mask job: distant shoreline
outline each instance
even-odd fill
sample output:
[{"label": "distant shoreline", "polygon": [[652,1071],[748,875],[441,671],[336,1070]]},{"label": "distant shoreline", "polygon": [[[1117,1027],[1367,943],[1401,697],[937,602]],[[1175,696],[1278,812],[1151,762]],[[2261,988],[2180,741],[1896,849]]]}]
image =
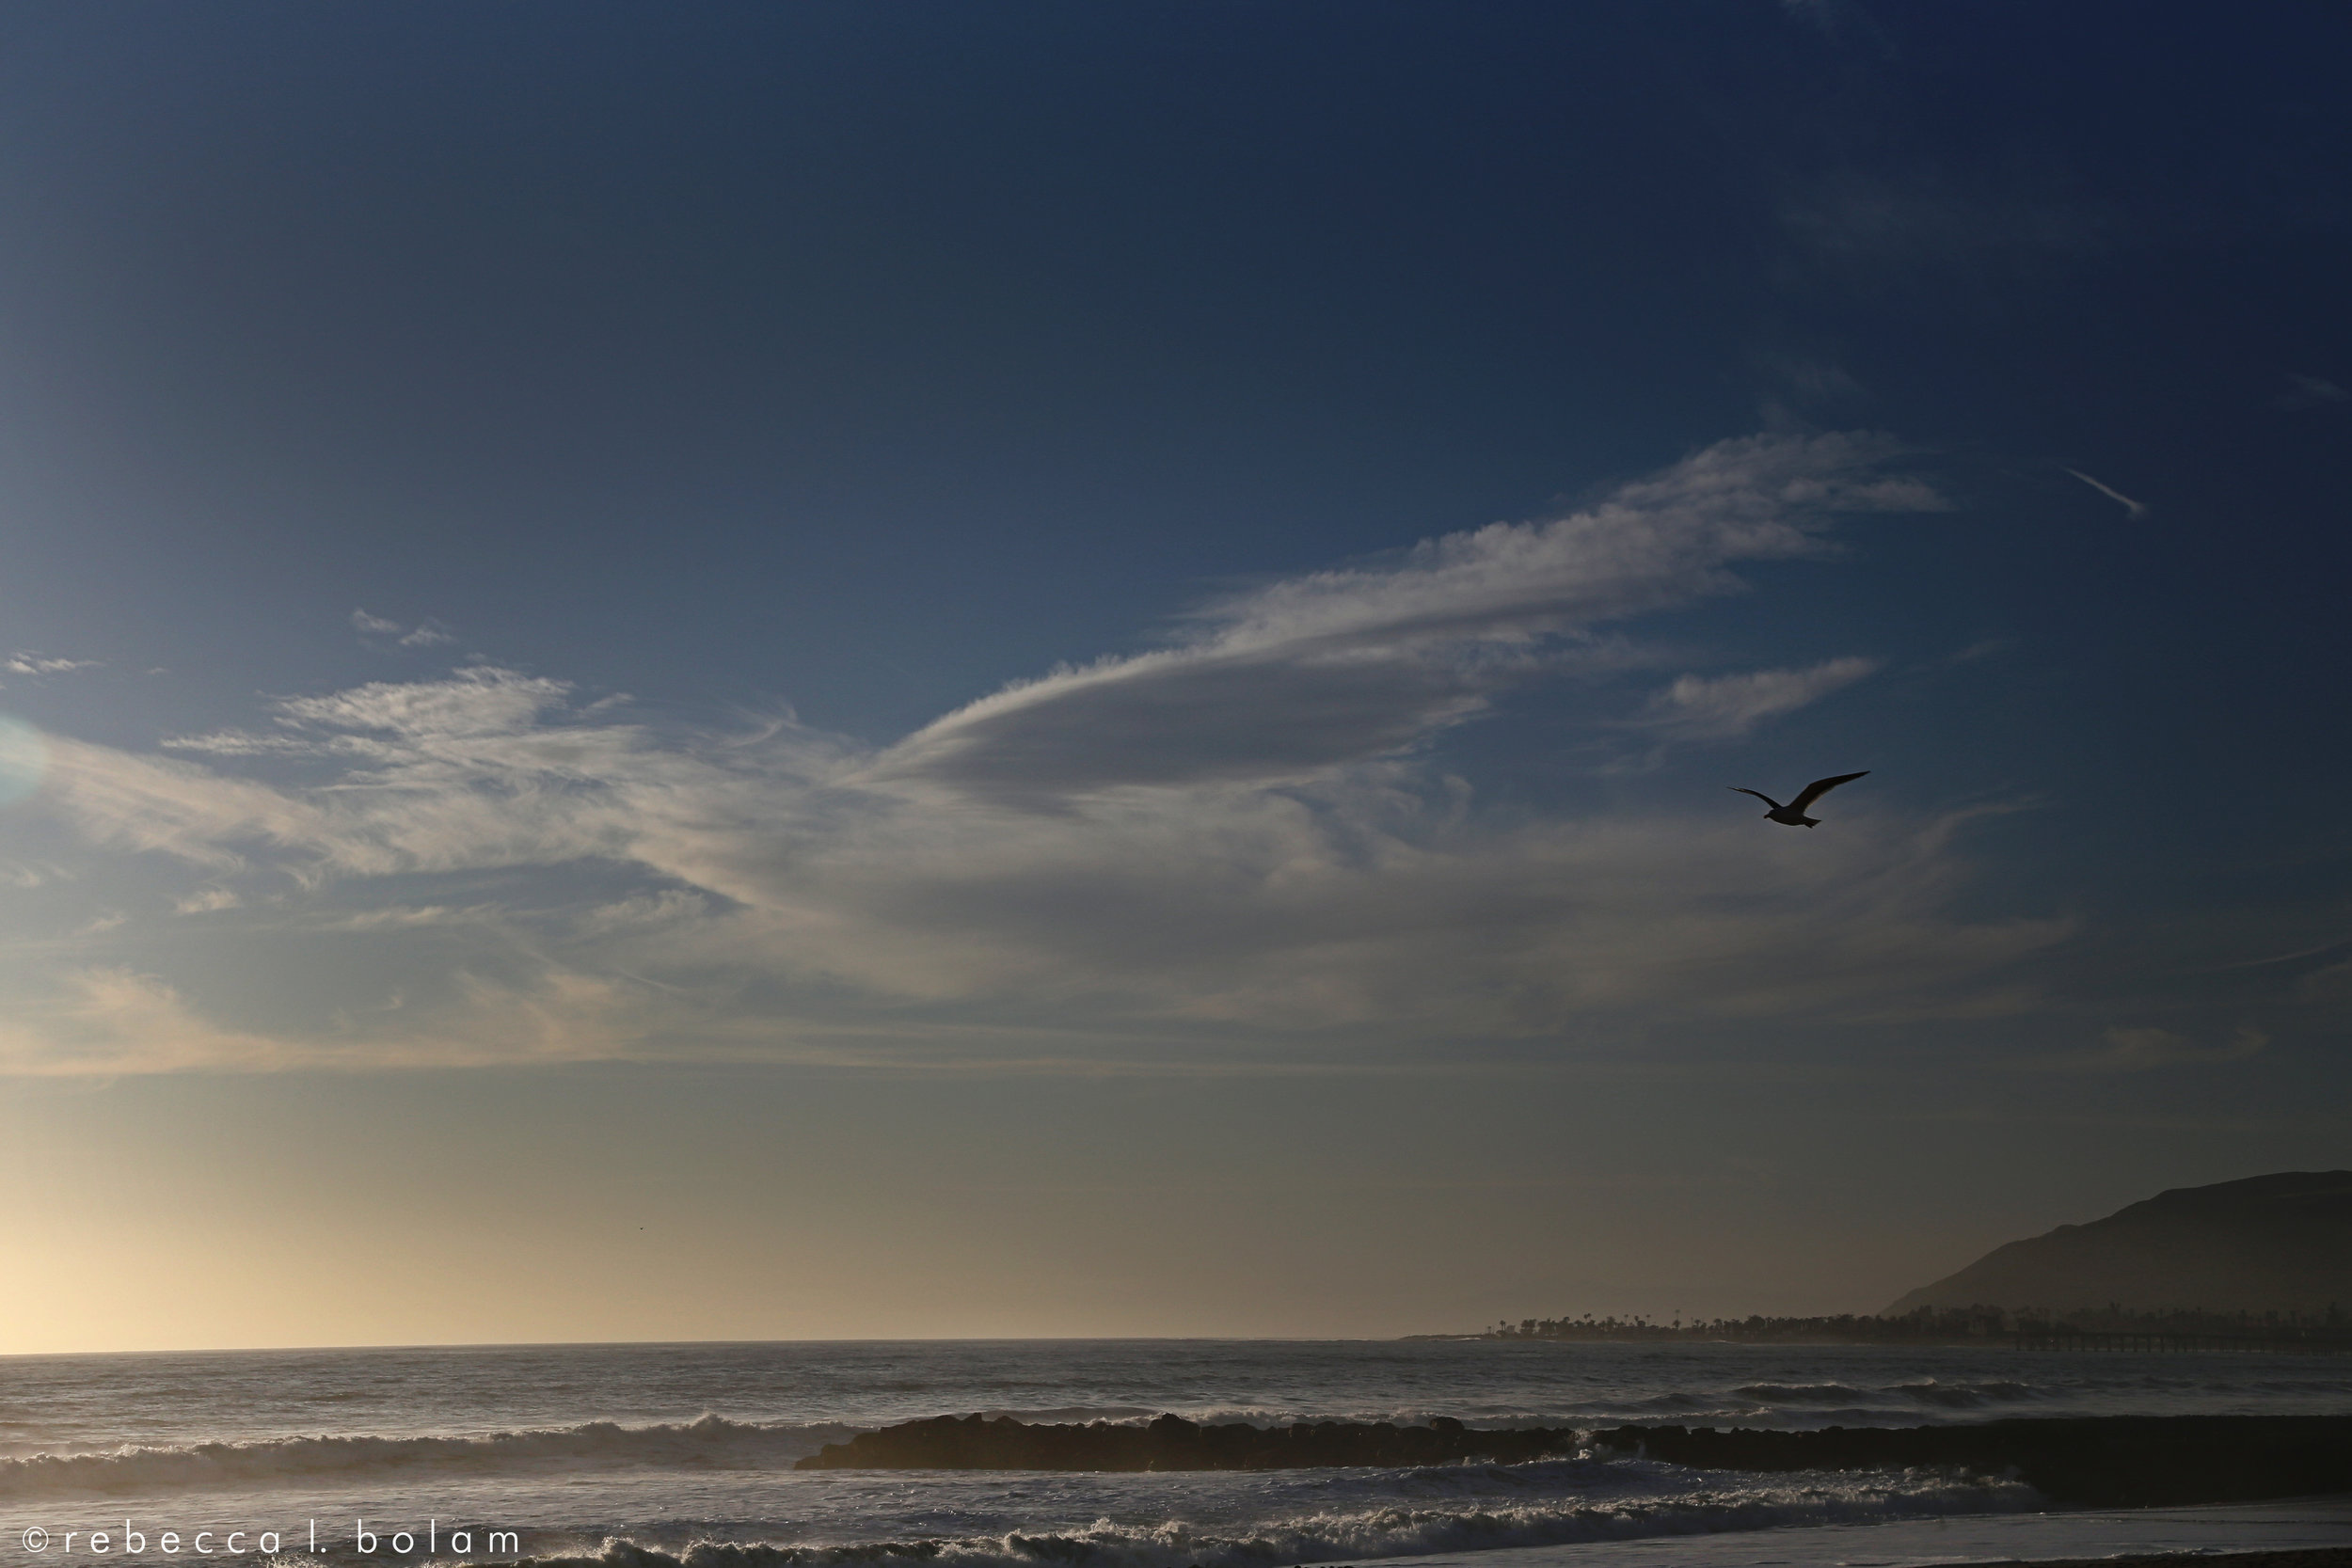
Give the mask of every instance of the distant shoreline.
[{"label": "distant shoreline", "polygon": [[1571,1344],[1711,1345],[1778,1347],[2109,1352],[2247,1354],[2329,1356],[2352,1354],[2352,1338],[2253,1334],[2225,1335],[2034,1328],[1964,1337],[1895,1338],[1802,1333],[1751,1335],[1709,1332],[1545,1334],[1424,1334],[1403,1336],[1393,1342],[1491,1342]]},{"label": "distant shoreline", "polygon": [[1891,1340],[1824,1337],[1762,1338],[1727,1336],[1681,1335],[1667,1337],[1635,1336],[1505,1336],[1490,1334],[1419,1334],[1399,1337],[1395,1342],[1463,1342],[1637,1345],[1680,1344],[1696,1346],[1729,1345],[1758,1347],[1836,1347],[1932,1349],[2012,1349],[2012,1336],[1945,1339]]}]

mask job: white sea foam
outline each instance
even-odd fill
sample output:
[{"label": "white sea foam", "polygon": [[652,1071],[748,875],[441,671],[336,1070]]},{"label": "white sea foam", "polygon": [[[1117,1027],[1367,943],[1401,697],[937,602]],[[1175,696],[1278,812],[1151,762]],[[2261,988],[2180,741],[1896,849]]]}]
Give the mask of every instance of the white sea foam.
[{"label": "white sea foam", "polygon": [[[1254,1568],[1532,1543],[1562,1543],[2019,1506],[2028,1495],[1936,1478],[1736,1476],[1642,1467],[1645,1462],[1161,1474],[790,1471],[792,1461],[851,1433],[917,1418],[979,1412],[1036,1421],[1142,1421],[1166,1411],[1204,1421],[1463,1420],[1473,1427],[1598,1427],[1629,1422],[1795,1429],[1967,1423],[2023,1414],[2046,1417],[2331,1414],[2352,1407],[2352,1365],[2288,1356],[2025,1353],[2000,1348],[1202,1341],[525,1347],[0,1358],[0,1506],[27,1524],[87,1525],[105,1513],[160,1522],[300,1520],[461,1517],[519,1528],[534,1553],[583,1552],[605,1568],[883,1568],[940,1557],[943,1568]],[[323,1568],[381,1568],[331,1555]]]},{"label": "white sea foam", "polygon": [[110,1451],[38,1455],[0,1460],[0,1498],[18,1499],[141,1494],[214,1487],[254,1489],[330,1481],[350,1483],[424,1471],[468,1476],[617,1468],[776,1469],[853,1432],[841,1424],[753,1424],[707,1416],[691,1423],[628,1427],[595,1421],[564,1429],[501,1433],[480,1436],[321,1435],[172,1447],[126,1446]]},{"label": "white sea foam", "polygon": [[[1075,1405],[1046,1407],[987,1407],[977,1412],[990,1419],[1008,1418],[1032,1424],[1086,1424],[1100,1420],[1120,1424],[1144,1424],[1163,1413],[1163,1407],[1128,1404]],[[1228,1420],[1245,1420],[1253,1418],[1245,1413],[1212,1418]]]},{"label": "white sea foam", "polygon": [[596,1552],[525,1560],[533,1568],[834,1568],[925,1562],[958,1568],[1245,1568],[1585,1542],[1613,1541],[1785,1527],[1875,1522],[1898,1518],[2027,1511],[2044,1506],[2040,1495],[2016,1482],[1966,1481],[1938,1471],[1794,1474],[1756,1485],[1733,1478],[1680,1472],[1696,1486],[1658,1495],[1637,1479],[1634,1496],[1586,1495],[1542,1501],[1438,1506],[1401,1503],[1272,1519],[1238,1529],[1203,1529],[1176,1520],[1147,1527],[1101,1520],[1082,1528],[964,1538],[920,1536],[818,1544],[705,1540],[671,1551],[627,1538],[610,1539]]},{"label": "white sea foam", "polygon": [[1975,1408],[1995,1403],[2016,1403],[2045,1398],[2044,1391],[2027,1383],[2007,1380],[1970,1384],[1946,1384],[1931,1379],[1924,1382],[1901,1385],[1891,1390],[1926,1405],[1961,1409]]},{"label": "white sea foam", "polygon": [[1799,1385],[1763,1384],[1741,1385],[1732,1391],[1748,1398],[1774,1404],[1812,1404],[1829,1402],[1848,1402],[1867,1399],[1870,1396],[1865,1391],[1837,1383]]}]

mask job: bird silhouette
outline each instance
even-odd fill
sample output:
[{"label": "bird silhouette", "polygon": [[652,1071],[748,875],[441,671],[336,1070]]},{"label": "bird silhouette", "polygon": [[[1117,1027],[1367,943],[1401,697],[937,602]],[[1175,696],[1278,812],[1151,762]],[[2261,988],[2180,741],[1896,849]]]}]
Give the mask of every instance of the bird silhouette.
[{"label": "bird silhouette", "polygon": [[1784,805],[1760,792],[1740,786],[1727,786],[1736,792],[1748,794],[1765,801],[1771,809],[1765,814],[1768,819],[1786,825],[1812,827],[1818,825],[1818,819],[1805,815],[1805,810],[1832,788],[1867,775],[1867,770],[1820,779],[1806,785],[1791,801]]}]

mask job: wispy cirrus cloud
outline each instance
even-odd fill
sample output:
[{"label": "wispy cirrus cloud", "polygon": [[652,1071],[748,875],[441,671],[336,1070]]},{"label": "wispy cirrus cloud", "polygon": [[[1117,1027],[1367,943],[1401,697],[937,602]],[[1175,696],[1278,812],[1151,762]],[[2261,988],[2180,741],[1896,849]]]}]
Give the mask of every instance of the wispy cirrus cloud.
[{"label": "wispy cirrus cloud", "polygon": [[2352,401],[2352,393],[2330,379],[2295,372],[2288,377],[2294,385],[2291,390],[2274,399],[2274,405],[2285,411],[2299,411]]},{"label": "wispy cirrus cloud", "polygon": [[[128,970],[65,1007],[40,1062],[132,1060],[91,1018],[137,1017],[171,1046],[136,1059],[249,1068],[333,1059],[357,1065],[609,1055],[984,1051],[1047,1034],[1084,1054],[1181,1040],[1263,1053],[1568,1040],[1681,1020],[1965,1011],[1985,977],[2063,937],[2060,922],[1963,920],[1947,911],[1968,869],[1951,851],[1952,822],[1860,811],[1804,846],[1725,816],[1486,814],[1429,748],[1519,682],[1624,663],[1613,623],[1740,588],[1738,563],[1818,554],[1838,515],[1943,504],[1870,436],[1788,436],[1726,441],[1568,515],[1434,539],[1392,560],[1284,579],[1205,606],[1167,647],[1021,682],[882,747],[783,721],[734,734],[651,727],[552,678],[488,666],[276,702],[264,725],[179,737],[166,759],[63,741],[48,800],[91,845],[183,865],[208,921],[237,922],[238,954],[262,971],[320,941],[369,944],[354,966],[401,1005],[344,998],[306,1032],[250,1020],[208,1022],[168,974]],[[1678,682],[1631,721],[1725,739],[1865,676],[1867,659]]]},{"label": "wispy cirrus cloud", "polygon": [[1592,641],[1598,627],[1670,605],[1739,590],[1735,563],[1813,555],[1839,513],[1937,510],[1946,503],[1922,481],[1883,471],[1898,449],[1882,438],[1836,434],[1720,442],[1654,477],[1624,485],[1599,504],[1549,521],[1495,525],[1426,542],[1393,562],[1291,578],[1205,608],[1177,647],[1063,671],[1007,689],[930,724],[874,759],[875,780],[927,780],[1010,800],[1046,801],[1093,790],[1222,782],[1265,784],[1306,779],[1333,767],[1402,752],[1486,710],[1499,691],[1541,674],[1599,665],[1619,656]]},{"label": "wispy cirrus cloud", "polygon": [[0,660],[0,671],[22,675],[42,675],[70,673],[101,667],[99,661],[47,656],[33,652],[20,650]]},{"label": "wispy cirrus cloud", "polygon": [[2149,510],[2146,504],[2123,494],[2090,475],[2066,467],[2063,471],[2124,507],[2128,517],[2137,520],[2146,515]]},{"label": "wispy cirrus cloud", "polygon": [[1794,187],[1779,213],[1783,230],[1810,263],[1848,273],[1910,272],[1944,276],[1990,265],[2029,269],[2095,254],[2118,244],[2131,229],[2131,219],[2113,205],[2086,201],[2064,190],[1987,182],[1955,183],[1947,178],[1916,170],[1879,173],[1844,169]]},{"label": "wispy cirrus cloud", "polygon": [[245,865],[251,854],[298,852],[324,840],[328,817],[317,805],[265,783],[233,778],[168,758],[151,757],[53,736],[45,739],[44,800],[91,843],[103,848],[164,854],[196,866],[226,870]]},{"label": "wispy cirrus cloud", "polygon": [[1653,696],[1642,722],[1669,737],[1692,739],[1729,739],[1744,736],[1764,721],[1796,711],[1874,673],[1881,667],[1876,659],[1850,656],[1803,669],[1764,670],[1714,677],[1685,674]]},{"label": "wispy cirrus cloud", "polygon": [[455,641],[455,635],[450,628],[430,617],[411,627],[399,621],[373,614],[357,607],[350,615],[351,626],[364,639],[390,639],[400,646],[411,648],[425,648],[448,645]]},{"label": "wispy cirrus cloud", "polygon": [[2103,1032],[2099,1048],[2041,1063],[2051,1071],[2133,1072],[2167,1068],[2231,1063],[2256,1055],[2268,1046],[2271,1038],[2264,1030],[2246,1024],[2220,1040],[2204,1044],[2178,1032],[2157,1027],[2112,1027]]},{"label": "wispy cirrus cloud", "polygon": [[226,1027],[201,1015],[173,984],[126,966],[99,965],[68,971],[49,996],[0,1022],[0,1071],[33,1077],[121,1076],[185,1071],[230,1072],[457,1067],[588,1060],[624,1055],[612,1032],[630,1011],[611,981],[556,972],[528,989],[506,988],[461,976],[461,1003],[416,1029],[355,1036],[347,1027],[300,1035]]}]

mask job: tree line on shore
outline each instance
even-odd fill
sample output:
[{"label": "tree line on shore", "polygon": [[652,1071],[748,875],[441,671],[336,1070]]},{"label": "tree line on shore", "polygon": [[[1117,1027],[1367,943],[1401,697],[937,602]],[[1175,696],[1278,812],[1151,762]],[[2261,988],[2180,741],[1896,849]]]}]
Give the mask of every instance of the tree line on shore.
[{"label": "tree line on shore", "polygon": [[1980,1306],[1952,1308],[1921,1307],[1899,1316],[1859,1315],[1695,1319],[1660,1323],[1643,1315],[1536,1319],[1497,1323],[1481,1338],[1639,1341],[1737,1341],[1769,1343],[1918,1344],[1961,1342],[2022,1333],[2168,1334],[2276,1338],[2341,1338],[2352,1329],[2352,1316],[2332,1302],[2324,1312],[2215,1312],[2183,1308],[2137,1310],[2112,1304],[2101,1308],[2057,1311]]}]

